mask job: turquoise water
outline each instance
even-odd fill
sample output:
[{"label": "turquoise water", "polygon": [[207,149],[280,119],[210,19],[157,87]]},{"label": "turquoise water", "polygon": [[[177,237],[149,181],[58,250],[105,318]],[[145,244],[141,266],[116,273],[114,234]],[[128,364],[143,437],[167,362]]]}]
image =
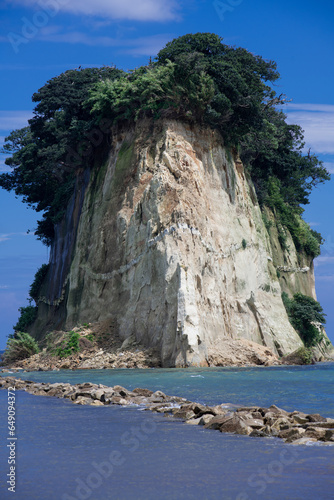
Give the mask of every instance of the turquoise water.
[{"label": "turquoise water", "polygon": [[[319,445],[294,447],[274,438],[251,438],[220,433],[186,425],[181,422],[134,408],[106,407],[78,407],[67,401],[44,397],[36,397],[21,391],[17,395],[18,435],[17,452],[17,486],[14,498],[32,500],[83,500],[172,499],[179,500],[196,498],[234,500],[272,499],[276,500],[293,499],[334,499],[334,448]],[[288,410],[298,409],[334,417],[334,364],[323,364],[309,367],[284,367],[237,369],[139,370],[100,370],[22,373],[21,378],[39,381],[61,381],[73,383],[89,381],[112,385],[119,384],[128,388],[145,387],[209,404],[225,403],[269,405],[273,403]],[[6,493],[6,451],[3,446],[0,453],[0,498],[12,498],[14,494]],[[6,421],[6,391],[0,391],[1,411],[1,423]],[[2,426],[1,443],[6,442],[6,430]]]}]

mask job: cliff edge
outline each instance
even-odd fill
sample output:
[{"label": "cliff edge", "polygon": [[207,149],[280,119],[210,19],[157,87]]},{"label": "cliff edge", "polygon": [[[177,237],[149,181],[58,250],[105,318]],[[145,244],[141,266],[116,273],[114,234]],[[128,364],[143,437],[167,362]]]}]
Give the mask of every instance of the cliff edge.
[{"label": "cliff edge", "polygon": [[132,129],[113,131],[108,160],[92,170],[79,173],[75,191],[63,220],[56,228],[56,237],[52,247],[49,269],[38,300],[38,316],[33,327],[33,334],[39,339],[52,329],[70,328],[83,323],[110,320],[110,336],[114,333],[123,340],[132,337],[144,346],[158,349],[163,365],[168,367],[216,365],[227,340],[247,340],[269,348],[277,356],[287,355],[304,344],[290,323],[281,298],[282,291],[299,292],[315,298],[315,291],[312,258],[297,253],[292,239],[288,236],[288,251],[281,248],[275,231],[266,229],[253,185],[239,158],[224,145],[221,135],[212,129],[171,120],[138,121]]}]

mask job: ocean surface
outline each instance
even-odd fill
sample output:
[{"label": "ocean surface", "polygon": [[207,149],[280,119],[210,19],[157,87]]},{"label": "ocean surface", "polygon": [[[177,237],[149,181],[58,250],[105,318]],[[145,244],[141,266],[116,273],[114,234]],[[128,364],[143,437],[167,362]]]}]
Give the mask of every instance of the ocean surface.
[{"label": "ocean surface", "polygon": [[[276,438],[253,438],[211,431],[133,407],[106,406],[102,407],[76,406],[66,400],[35,396],[18,390],[16,398],[17,426],[16,459],[16,494],[7,491],[8,456],[7,439],[7,391],[1,390],[0,395],[1,448],[0,455],[0,498],[22,500],[121,500],[194,499],[245,500],[262,499],[285,500],[334,500],[334,447],[317,444],[306,446],[289,445]],[[91,370],[23,373],[15,376],[33,381],[78,383],[88,381],[112,386],[118,384],[130,389],[141,387],[163,391],[167,394],[183,396],[193,401],[210,404],[230,403],[246,405],[276,405],[290,411],[297,409],[334,418],[334,363],[327,363],[312,366],[298,367],[125,370]]]}]

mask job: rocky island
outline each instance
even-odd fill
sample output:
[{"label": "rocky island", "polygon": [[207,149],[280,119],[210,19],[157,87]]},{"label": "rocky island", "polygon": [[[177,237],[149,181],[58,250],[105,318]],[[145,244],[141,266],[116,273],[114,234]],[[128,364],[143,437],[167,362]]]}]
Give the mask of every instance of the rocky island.
[{"label": "rocky island", "polygon": [[[44,348],[52,332],[74,331],[81,325],[104,325],[104,335],[109,342],[100,347],[82,342],[82,348],[93,348],[96,364],[78,358],[78,362],[58,361],[55,367],[107,367],[120,366],[118,356],[131,345],[136,347],[132,352],[150,353],[131,366],[152,366],[174,367],[280,363],[281,359],[305,347],[312,349],[311,359],[324,360],[332,347],[323,329],[324,318],[316,302],[313,259],[319,254],[321,237],[301,219],[302,208],[312,187],[329,178],[329,174],[314,155],[303,156],[301,149],[302,134],[299,127],[287,125],[284,114],[276,109],[286,101],[266,84],[277,79],[276,65],[244,50],[225,46],[217,35],[197,34],[176,39],[160,52],[156,62],[128,74],[114,68],[69,71],[47,83],[33,98],[38,103],[28,131],[19,131],[25,138],[8,163],[14,168],[13,174],[1,174],[1,185],[25,196],[25,200],[45,211],[36,234],[51,246],[49,263],[37,273],[30,295],[37,305],[25,310],[16,330],[26,329]],[[38,190],[45,180],[40,174],[42,167],[48,176],[47,195]],[[45,163],[41,153],[28,165],[27,156],[37,151],[51,155]],[[99,361],[97,353],[100,349],[110,357]],[[61,131],[62,142],[50,152],[50,141],[55,146]],[[300,310],[304,307],[312,313],[301,319]],[[51,121],[58,132],[49,131]],[[52,360],[44,366],[52,370]]]}]

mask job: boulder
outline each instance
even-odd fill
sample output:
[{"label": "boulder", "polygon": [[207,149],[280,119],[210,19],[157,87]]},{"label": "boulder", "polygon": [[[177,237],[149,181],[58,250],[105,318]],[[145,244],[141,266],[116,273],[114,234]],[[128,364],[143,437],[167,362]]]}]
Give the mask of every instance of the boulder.
[{"label": "boulder", "polygon": [[[229,410],[221,405],[216,405],[218,406],[211,407],[211,409],[213,413],[213,415],[225,415]],[[211,413],[210,411],[209,413]]]},{"label": "boulder", "polygon": [[92,399],[104,402],[105,400],[105,390],[103,389],[96,389],[91,392],[91,395]]},{"label": "boulder", "polygon": [[108,388],[104,390],[104,402],[109,403],[110,403],[113,396],[116,396],[116,394],[113,388]]},{"label": "boulder", "polygon": [[279,408],[275,405],[271,405],[268,410],[269,411],[275,414],[277,414],[288,417],[289,415],[290,414],[286,411],[280,408]]},{"label": "boulder", "polygon": [[131,404],[131,401],[120,396],[115,395],[110,398],[110,402],[113,404],[121,405],[123,406]]},{"label": "boulder", "polygon": [[114,392],[118,395],[124,398],[125,397],[126,397],[131,394],[130,393],[128,390],[121,386],[117,385],[113,387]]},{"label": "boulder", "polygon": [[326,433],[326,429],[315,427],[308,427],[305,432],[305,437],[311,438],[315,438],[317,440],[323,440],[325,437]]},{"label": "boulder", "polygon": [[263,414],[263,413],[259,411],[256,411],[251,413],[252,418],[257,419],[262,419],[264,415]]},{"label": "boulder", "polygon": [[249,433],[250,437],[268,437],[272,435],[271,428],[268,426],[264,426],[260,429],[253,429],[251,433],[250,434]]},{"label": "boulder", "polygon": [[92,398],[92,395],[93,389],[89,390],[78,390],[76,393],[76,397],[79,397],[80,396]]},{"label": "boulder", "polygon": [[79,396],[75,399],[74,404],[81,405],[89,405],[93,402],[92,401],[90,397]]},{"label": "boulder", "polygon": [[334,430],[328,430],[328,428],[325,432],[324,440],[329,441],[333,441],[334,443]]},{"label": "boulder", "polygon": [[241,418],[241,419],[245,424],[253,429],[260,429],[264,427],[264,423],[262,419],[246,418]]},{"label": "boulder", "polygon": [[174,413],[173,411],[173,416],[176,418],[180,418],[186,420],[188,420],[194,417],[195,415],[195,414],[192,410],[182,409],[182,408],[177,411]]},{"label": "boulder", "polygon": [[150,397],[153,393],[154,392],[148,389],[136,388],[132,391],[135,395],[146,397]]},{"label": "boulder", "polygon": [[63,361],[59,366],[59,368],[64,370],[69,369],[71,369],[72,365],[72,362],[69,360],[65,360],[67,361]]},{"label": "boulder", "polygon": [[280,417],[278,418],[277,418],[275,422],[271,425],[271,429],[274,430],[278,431],[283,430],[290,428],[292,423],[288,418]]},{"label": "boulder", "polygon": [[212,414],[207,414],[203,415],[200,419],[199,425],[205,425],[209,423],[214,417]]},{"label": "boulder", "polygon": [[312,422],[326,422],[326,418],[321,416],[322,415],[316,414],[310,414],[306,416],[309,421]]},{"label": "boulder", "polygon": [[326,421],[327,422],[317,422],[305,424],[303,424],[303,427],[307,428],[310,427],[325,428],[330,429],[334,429],[334,419],[327,418]]},{"label": "boulder", "polygon": [[66,398],[73,400],[76,398],[76,389],[72,387],[68,389],[63,393],[63,397]]},{"label": "boulder", "polygon": [[283,439],[287,441],[287,442],[291,442],[301,438],[305,432],[305,430],[301,428],[294,427],[289,429],[283,430],[278,433],[278,437]]},{"label": "boulder", "polygon": [[64,397],[63,387],[55,386],[57,387],[52,386],[47,392],[46,394],[49,396]]},{"label": "boulder", "polygon": [[199,425],[201,420],[202,420],[201,416],[200,418],[193,418],[185,421],[186,424],[193,425]]},{"label": "boulder", "polygon": [[209,422],[203,426],[207,429],[210,429],[219,430],[221,426],[222,425],[233,418],[234,413],[229,413],[225,415],[218,415],[211,418]]},{"label": "boulder", "polygon": [[198,417],[200,417],[204,415],[205,414],[210,414],[215,415],[220,414],[212,407],[195,403],[191,404],[193,405],[190,405],[191,408]]},{"label": "boulder", "polygon": [[278,417],[278,415],[272,412],[269,411],[265,413],[264,418],[264,422],[265,424],[270,426],[273,425],[276,421]]},{"label": "boulder", "polygon": [[232,418],[227,420],[219,427],[220,432],[227,432],[239,434],[244,435],[250,435],[253,429],[244,422],[238,415],[234,414]]},{"label": "boulder", "polygon": [[298,424],[304,424],[309,422],[309,420],[305,414],[301,413],[297,413],[292,416],[293,421],[297,423]]},{"label": "boulder", "polygon": [[90,404],[94,406],[104,406],[104,403],[96,399],[94,400],[92,400]]},{"label": "boulder", "polygon": [[156,391],[151,395],[158,398],[166,399],[167,397],[163,392],[158,390],[159,391]]}]

